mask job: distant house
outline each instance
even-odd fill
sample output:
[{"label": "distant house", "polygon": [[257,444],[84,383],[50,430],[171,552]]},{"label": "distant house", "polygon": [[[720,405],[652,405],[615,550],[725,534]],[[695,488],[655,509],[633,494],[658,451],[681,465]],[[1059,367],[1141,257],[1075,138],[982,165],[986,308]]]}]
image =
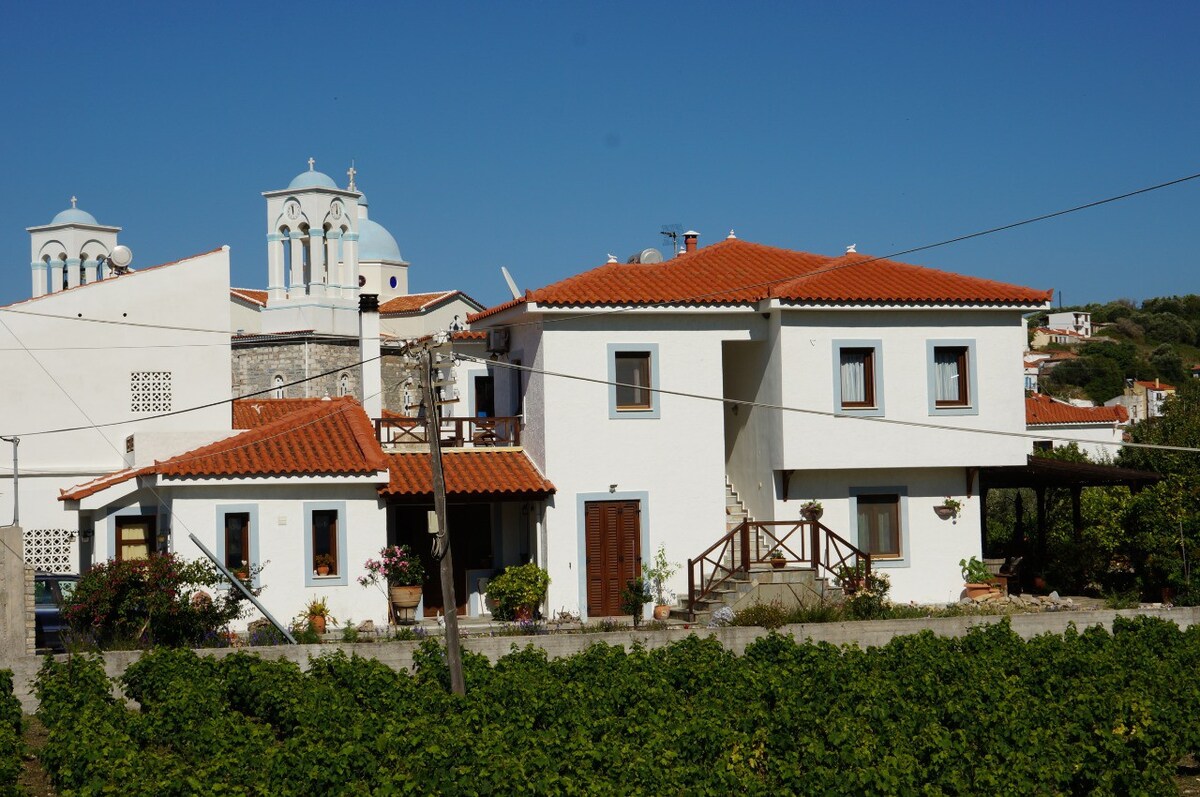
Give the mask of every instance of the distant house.
[{"label": "distant house", "polygon": [[[1124,406],[1082,407],[1044,395],[1034,395],[1026,398],[1026,424],[1029,432],[1044,433],[1050,436],[1080,439],[1091,442],[1080,442],[1078,447],[1092,459],[1098,461],[1111,459],[1117,451],[1129,419],[1129,415]],[[1068,442],[1046,440],[1033,442],[1033,449],[1065,446]]]},{"label": "distant house", "polygon": [[1048,327],[1039,327],[1034,330],[1031,343],[1034,348],[1038,348],[1053,344],[1072,346],[1079,345],[1087,341],[1088,337],[1072,329],[1060,329]]},{"label": "distant house", "polygon": [[1161,416],[1167,399],[1175,394],[1176,388],[1157,379],[1153,381],[1135,380],[1128,381],[1123,395],[1105,402],[1105,406],[1113,406],[1120,405],[1126,408],[1130,417],[1130,421],[1135,423],[1142,420]]},{"label": "distant house", "polygon": [[[962,586],[957,562],[981,551],[979,492],[974,467],[1026,463],[1024,393],[1014,375],[1026,341],[1023,314],[1046,307],[1051,293],[852,253],[831,257],[728,239],[702,249],[688,232],[685,253],[662,263],[607,263],[471,317],[472,329],[504,331],[509,336],[489,366],[507,414],[523,397],[526,425],[522,440],[531,458],[559,489],[546,511],[538,557],[551,571],[550,605],[594,617],[616,612],[621,587],[661,544],[672,562],[694,560],[728,534],[727,518],[740,506],[756,521],[795,521],[808,498],[823,502],[823,527],[864,551],[892,578],[894,598],[923,601],[957,599]],[[956,523],[941,520],[934,512],[951,495],[964,504]],[[686,598],[689,574],[682,571],[671,586]],[[1013,437],[971,433],[972,429],[1013,431]]]},{"label": "distant house", "polygon": [[1064,330],[1071,331],[1085,338],[1092,337],[1093,329],[1090,312],[1067,311],[1049,314],[1046,326],[1054,330]]}]

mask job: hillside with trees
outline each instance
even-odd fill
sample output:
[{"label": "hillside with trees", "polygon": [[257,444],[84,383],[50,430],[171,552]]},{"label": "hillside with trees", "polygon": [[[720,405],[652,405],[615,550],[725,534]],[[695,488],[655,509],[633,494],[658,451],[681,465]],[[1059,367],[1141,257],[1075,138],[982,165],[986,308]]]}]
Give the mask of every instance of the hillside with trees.
[{"label": "hillside with trees", "polygon": [[[1053,343],[1042,350],[1075,350],[1080,357],[1062,363],[1045,373],[1040,382],[1041,392],[1063,398],[1086,398],[1100,404],[1121,394],[1126,380],[1158,380],[1178,387],[1188,377],[1191,366],[1200,362],[1200,294],[1147,299],[1139,306],[1126,298],[1106,303],[1059,308],[1053,311],[1081,311],[1090,312],[1094,329],[1093,340],[1076,348]],[[1030,319],[1029,328],[1046,325],[1047,312]]]}]

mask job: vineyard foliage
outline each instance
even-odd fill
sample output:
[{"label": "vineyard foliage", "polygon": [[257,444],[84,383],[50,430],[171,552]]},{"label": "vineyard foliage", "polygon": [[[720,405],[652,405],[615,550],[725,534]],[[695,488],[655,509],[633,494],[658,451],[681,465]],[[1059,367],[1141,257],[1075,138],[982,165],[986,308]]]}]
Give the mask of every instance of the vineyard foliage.
[{"label": "vineyard foliage", "polygon": [[514,651],[495,664],[467,653],[465,699],[448,693],[444,653],[433,640],[420,644],[414,674],[393,671],[381,663],[336,652],[312,660],[309,670],[241,653],[222,658],[200,657],[187,650],[154,650],[130,667],[119,684],[140,709],[115,699],[98,659],[78,656],[59,663],[48,658],[36,683],[49,738],[41,757],[62,795],[109,794],[116,783],[124,795],[547,794],[605,793],[934,795],[945,794],[1170,794],[1179,758],[1200,751],[1200,627],[1184,631],[1159,619],[1118,620],[1111,635],[1100,627],[1022,642],[1005,623],[980,627],[960,639],[943,639],[926,632],[871,649],[800,643],[774,633],[751,644],[741,657],[695,635],[661,649],[629,651],[599,643],[576,655],[552,661],[534,647]]},{"label": "vineyard foliage", "polygon": [[0,670],[0,796],[21,794],[16,784],[22,769],[22,761],[23,745],[21,741],[21,721],[22,713],[20,704],[13,692],[13,674],[11,670]]}]

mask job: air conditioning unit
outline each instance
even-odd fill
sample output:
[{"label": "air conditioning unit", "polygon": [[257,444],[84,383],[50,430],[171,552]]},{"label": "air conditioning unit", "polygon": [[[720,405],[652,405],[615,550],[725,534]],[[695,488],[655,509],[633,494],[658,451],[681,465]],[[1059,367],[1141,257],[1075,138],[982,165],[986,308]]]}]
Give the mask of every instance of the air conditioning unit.
[{"label": "air conditioning unit", "polygon": [[506,328],[496,328],[487,330],[487,338],[486,349],[488,353],[495,353],[500,354],[507,353],[509,349],[510,330]]}]

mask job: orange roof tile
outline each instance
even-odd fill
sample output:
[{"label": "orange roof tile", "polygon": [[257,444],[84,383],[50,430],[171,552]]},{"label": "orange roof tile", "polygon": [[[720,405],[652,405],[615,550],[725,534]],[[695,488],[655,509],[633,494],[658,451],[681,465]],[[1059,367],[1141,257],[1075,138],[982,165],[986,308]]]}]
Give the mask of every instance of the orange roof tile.
[{"label": "orange roof tile", "polygon": [[277,420],[287,415],[319,405],[324,399],[318,398],[246,398],[232,401],[232,425],[234,429],[245,430],[259,427]]},{"label": "orange roof tile", "polygon": [[835,258],[753,243],[738,239],[728,239],[658,264],[630,264],[610,263],[531,292],[525,296],[469,316],[471,323],[527,301],[552,306],[651,305],[720,305],[741,304],[772,298],[804,304],[989,304],[1043,306],[1053,293],[854,253]]},{"label": "orange roof tile", "polygon": [[379,310],[380,314],[395,314],[417,312],[431,308],[460,295],[466,302],[480,308],[482,305],[461,291],[455,290],[446,291],[404,295],[395,297],[380,305]]},{"label": "orange roof tile", "polygon": [[230,290],[231,296],[265,307],[267,303],[268,296],[268,292],[264,290],[235,288],[231,287]]},{"label": "orange roof tile", "polygon": [[[546,497],[557,490],[552,483],[542,476],[524,452],[517,450],[458,449],[444,453],[443,460],[447,494],[460,496],[519,495]],[[429,455],[425,453],[395,453],[387,456],[390,473],[390,483],[379,491],[383,494],[394,496],[432,496],[432,475]]]},{"label": "orange roof tile", "polygon": [[1076,424],[1104,424],[1123,423],[1128,421],[1128,413],[1125,407],[1120,405],[1099,407],[1080,407],[1059,401],[1043,394],[1036,394],[1026,398],[1026,424],[1030,426],[1037,425]]},{"label": "orange roof tile", "polygon": [[485,341],[487,338],[487,330],[456,330],[451,332],[451,340],[465,340]]},{"label": "orange roof tile", "polygon": [[348,474],[368,474],[387,469],[387,461],[376,439],[373,426],[360,405],[350,397],[317,402],[315,406],[282,416],[275,420],[139,470],[126,470],[61,492],[60,500],[80,499],[133,477],[153,473],[175,477],[227,477]]},{"label": "orange roof tile", "polygon": [[1152,381],[1139,380],[1135,383],[1147,388],[1155,390],[1172,391],[1177,390],[1174,386],[1164,383]]}]

